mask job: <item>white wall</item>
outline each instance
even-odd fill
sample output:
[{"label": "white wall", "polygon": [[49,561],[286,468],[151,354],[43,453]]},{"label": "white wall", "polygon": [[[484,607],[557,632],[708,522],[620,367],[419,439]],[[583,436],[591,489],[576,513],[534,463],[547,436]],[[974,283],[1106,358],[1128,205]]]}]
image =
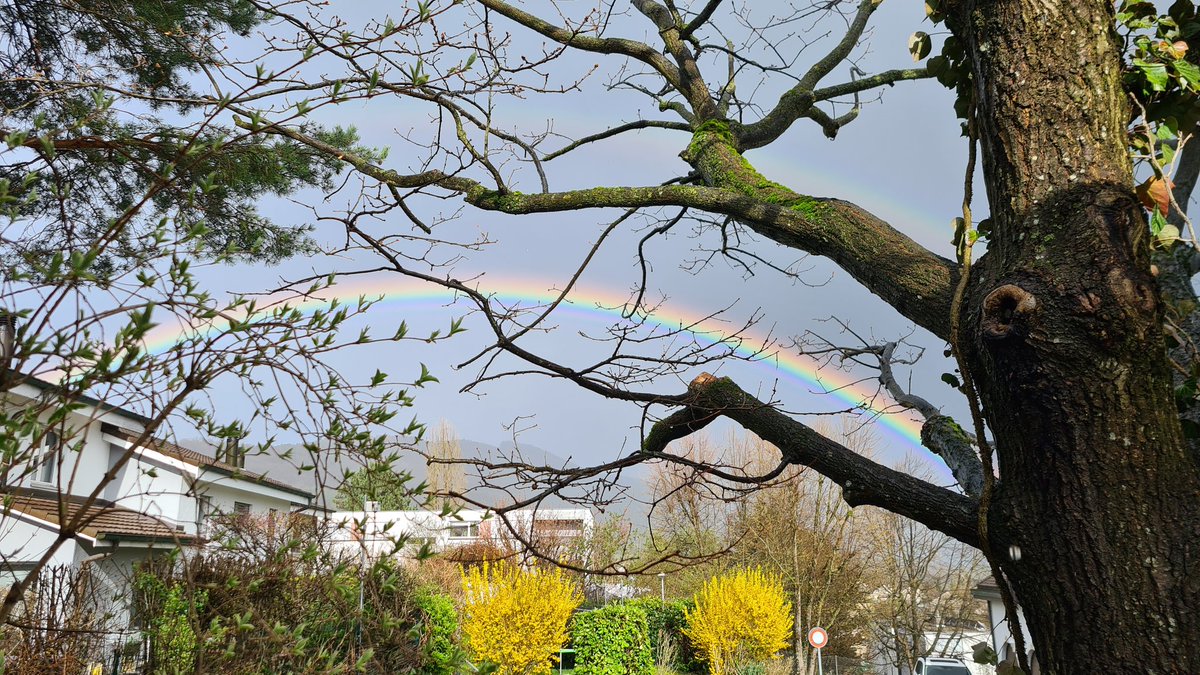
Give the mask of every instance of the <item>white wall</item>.
[{"label": "white wall", "polygon": [[[410,537],[408,544],[409,550],[416,550],[423,539],[429,539],[434,550],[440,551],[490,538],[499,539],[508,545],[520,546],[506,525],[495,516],[489,517],[486,510],[463,509],[452,515],[442,517],[439,512],[415,510],[411,511],[384,511],[372,513],[361,511],[340,511],[329,514],[330,540],[335,547],[357,552],[365,548],[372,555],[391,554],[399,537]],[[593,528],[593,517],[588,509],[523,509],[506,514],[511,526],[528,539],[535,521],[565,520],[579,523],[578,536],[586,536]],[[452,527],[475,526],[479,535],[462,537],[452,536]]]},{"label": "white wall", "polygon": [[[999,599],[988,599],[989,622],[992,627],[992,644],[1000,660],[1003,660],[1006,654],[1005,649],[1006,645],[1014,642],[1010,625],[1003,602]],[[1022,610],[1018,606],[1017,613],[1020,621],[1026,649],[1032,651],[1033,645]]]},{"label": "white wall", "polygon": [[211,505],[216,512],[231,514],[235,513],[234,502],[249,503],[251,515],[266,515],[272,508],[281,513],[291,512],[291,503],[303,501],[303,498],[268,486],[242,481],[208,472],[202,475],[201,482],[195,487],[198,493],[209,498]]},{"label": "white wall", "polygon": [[[62,439],[60,461],[54,479],[49,483],[38,481],[36,469],[18,481],[13,480],[15,486],[60,490],[66,494],[88,495],[99,486],[105,473],[109,469],[108,443],[103,439],[99,420],[92,421],[84,414],[94,412],[91,408],[86,408],[80,413],[71,413],[61,429],[54,429]],[[29,447],[27,456],[34,462],[40,457],[41,449]],[[74,449],[81,439],[83,443],[79,450]],[[102,415],[101,419],[116,417],[111,415]]]},{"label": "white wall", "polygon": [[[155,453],[145,456],[136,452],[121,468],[113,481],[105,487],[104,498],[130,509],[165,521],[169,526],[182,525],[187,534],[195,534],[194,498],[189,495],[190,468],[180,462],[154,458]],[[117,444],[108,444],[109,467],[116,463],[127,451]]]},{"label": "white wall", "polygon": [[[57,528],[52,525],[44,525],[32,518],[14,511],[0,517],[0,561],[14,563],[39,561],[46,553],[57,537]],[[77,554],[78,543],[74,540],[66,540],[50,559],[49,565],[64,565],[74,562]]]}]

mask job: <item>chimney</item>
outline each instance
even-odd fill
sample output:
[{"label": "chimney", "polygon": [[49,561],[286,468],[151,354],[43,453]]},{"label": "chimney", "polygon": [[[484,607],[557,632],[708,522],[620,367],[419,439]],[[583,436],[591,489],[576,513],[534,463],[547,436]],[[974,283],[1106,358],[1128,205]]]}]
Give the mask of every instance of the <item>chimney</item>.
[{"label": "chimney", "polygon": [[245,455],[240,446],[240,438],[232,437],[225,440],[220,453],[218,459],[237,468],[244,468],[245,464]]}]

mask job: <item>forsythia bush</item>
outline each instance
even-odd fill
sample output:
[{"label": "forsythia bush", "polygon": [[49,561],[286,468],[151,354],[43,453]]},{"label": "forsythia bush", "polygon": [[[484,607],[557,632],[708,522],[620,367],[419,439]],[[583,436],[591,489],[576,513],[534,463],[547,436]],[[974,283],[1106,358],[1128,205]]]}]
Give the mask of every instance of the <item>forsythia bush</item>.
[{"label": "forsythia bush", "polygon": [[771,658],[787,645],[792,629],[792,611],[779,579],[758,569],[744,569],[709,579],[696,596],[694,608],[684,611],[688,626],[683,630],[707,664],[712,675],[723,675],[742,665]]},{"label": "forsythia bush", "polygon": [[550,672],[552,659],[567,641],[567,622],[572,613],[582,603],[582,595],[574,583],[563,575],[561,570],[524,569],[509,563],[488,563],[462,572],[464,599],[461,627],[469,648],[477,660],[499,665],[498,675],[534,675]]}]

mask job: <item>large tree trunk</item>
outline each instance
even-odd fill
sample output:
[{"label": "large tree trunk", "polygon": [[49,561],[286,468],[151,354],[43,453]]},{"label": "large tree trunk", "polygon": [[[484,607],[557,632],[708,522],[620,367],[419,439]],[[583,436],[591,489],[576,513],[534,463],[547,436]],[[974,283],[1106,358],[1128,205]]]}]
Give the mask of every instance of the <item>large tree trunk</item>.
[{"label": "large tree trunk", "polygon": [[[1129,109],[1121,84],[1112,2],[1105,0],[980,0],[969,5],[951,26],[973,55],[981,148],[994,229],[987,254],[975,268],[963,314],[961,340],[995,438],[1002,474],[990,511],[991,540],[1026,615],[1043,672],[1200,672],[1200,477],[1186,448],[1174,405],[1162,331],[1162,310],[1150,268],[1148,227],[1133,193],[1126,137]],[[1019,547],[1019,556],[1009,555],[1009,543]]]}]

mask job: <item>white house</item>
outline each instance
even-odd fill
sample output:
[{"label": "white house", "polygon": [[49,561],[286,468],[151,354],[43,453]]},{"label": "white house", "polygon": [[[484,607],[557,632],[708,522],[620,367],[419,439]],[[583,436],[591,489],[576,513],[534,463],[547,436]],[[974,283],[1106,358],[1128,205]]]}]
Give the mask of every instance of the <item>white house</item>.
[{"label": "white house", "polygon": [[[960,659],[973,675],[992,675],[996,671],[992,666],[974,663],[973,658],[973,646],[978,643],[988,641],[988,629],[980,623],[971,619],[958,619],[944,618],[936,625],[930,625],[922,637],[925,652],[930,656]],[[875,655],[872,665],[876,675],[912,675],[906,665],[895,665],[902,659],[884,643],[874,649]]]},{"label": "white house", "polygon": [[411,555],[425,545],[432,552],[443,552],[473,544],[486,543],[517,552],[525,551],[531,543],[543,554],[551,550],[559,551],[580,545],[595,526],[591,511],[587,509],[519,509],[499,516],[489,511],[473,509],[462,509],[448,514],[427,510],[389,511],[343,511],[330,514],[330,544],[347,552],[364,552],[373,557],[385,555]]},{"label": "white house", "polygon": [[[48,554],[48,566],[87,565],[116,599],[128,598],[130,572],[134,563],[180,546],[195,546],[204,542],[209,520],[217,514],[286,512],[309,507],[313,498],[309,492],[159,439],[140,441],[150,420],[135,413],[87,398],[60,423],[35,433],[42,438],[38,448],[26,448],[17,461],[0,465],[0,590],[25,577]],[[0,395],[0,404],[7,409],[31,406],[58,394],[55,386],[28,377]],[[118,602],[111,610],[128,618],[128,609]],[[78,523],[64,538],[60,525]]]},{"label": "white house", "polygon": [[[978,584],[972,592],[973,597],[987,602],[990,631],[990,643],[998,657],[1001,662],[1012,653],[1015,660],[1015,642],[1004,604],[994,577],[989,576]],[[1036,670],[1032,638],[1028,632],[1028,626],[1021,609],[1017,606],[1017,612],[1025,645],[1031,666]]]}]

